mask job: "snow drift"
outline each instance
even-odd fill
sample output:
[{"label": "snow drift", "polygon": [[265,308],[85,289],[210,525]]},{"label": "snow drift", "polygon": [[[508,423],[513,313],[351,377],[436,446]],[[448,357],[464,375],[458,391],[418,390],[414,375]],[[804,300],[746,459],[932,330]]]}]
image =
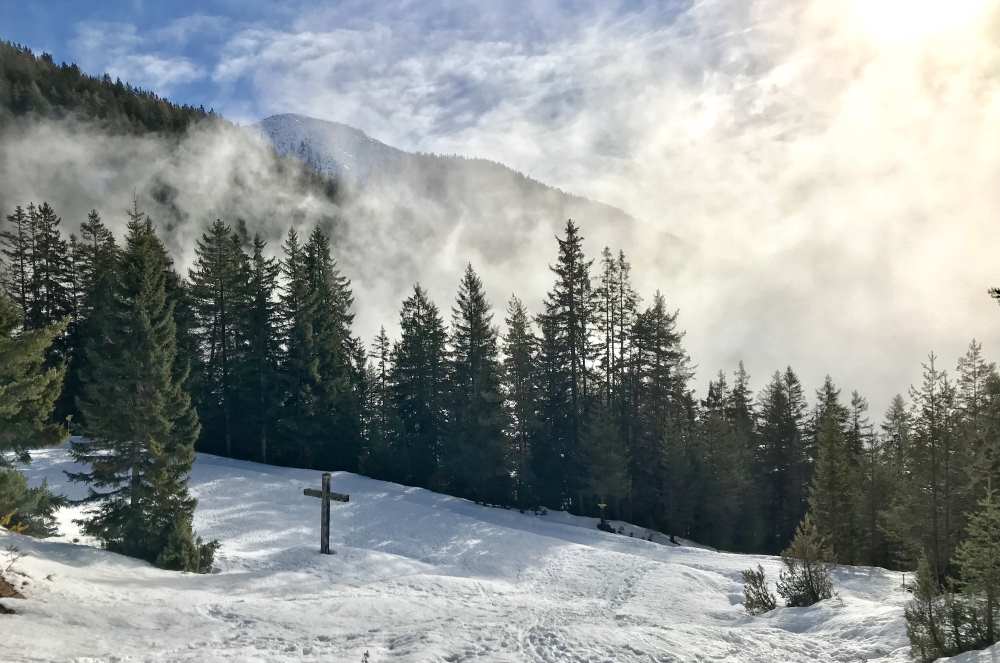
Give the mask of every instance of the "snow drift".
[{"label": "snow drift", "polygon": [[[743,614],[740,570],[761,562],[773,583],[781,561],[777,558],[728,554],[640,539],[597,531],[594,520],[555,512],[542,516],[478,506],[463,500],[347,473],[333,473],[333,490],[351,493],[351,502],[332,507],[332,556],[318,555],[319,501],[302,495],[303,487],[318,487],[320,472],[272,467],[200,454],[194,466],[191,488],[200,501],[195,526],[201,535],[221,540],[217,574],[205,576],[167,572],[96,548],[80,538],[72,519],[81,515],[78,507],[61,511],[62,537],[43,541],[0,532],[0,548],[14,544],[29,555],[17,564],[15,578],[28,600],[6,600],[18,613],[0,618],[3,661],[130,660],[189,661],[360,661],[367,650],[371,661],[809,661],[906,661],[909,655],[901,609],[909,594],[901,589],[901,574],[873,568],[840,568],[834,577],[839,597],[810,608],[782,608],[756,619]],[[67,483],[63,471],[74,467],[64,448],[41,451],[27,471],[33,484],[46,479],[57,491],[80,497],[82,488]],[[993,661],[999,654],[984,653],[962,661]]]}]

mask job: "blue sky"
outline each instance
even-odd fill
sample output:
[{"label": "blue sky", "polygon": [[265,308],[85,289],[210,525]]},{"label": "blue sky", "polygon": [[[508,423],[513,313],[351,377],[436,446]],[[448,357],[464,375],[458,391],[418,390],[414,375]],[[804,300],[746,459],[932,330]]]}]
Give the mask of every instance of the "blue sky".
[{"label": "blue sky", "polygon": [[[524,2],[341,2],[330,3],[211,0],[204,2],[164,2],[145,0],[96,2],[0,0],[1,36],[52,54],[59,61],[74,61],[91,74],[107,72],[181,102],[211,106],[237,120],[250,121],[280,110],[302,110],[310,104],[301,98],[269,99],[268,81],[279,77],[282,90],[304,70],[333,88],[386,73],[387,63],[435,57],[452,44],[465,42],[488,57],[490,45],[529,56],[543,54],[591,25],[640,19],[652,28],[669,23],[687,4],[687,0],[672,3]],[[443,106],[452,109],[446,122],[467,123],[496,103],[498,90],[474,72],[457,67],[434,78],[433,87]],[[332,108],[318,114],[328,119],[357,120]],[[353,49],[355,58],[343,57]]]}]

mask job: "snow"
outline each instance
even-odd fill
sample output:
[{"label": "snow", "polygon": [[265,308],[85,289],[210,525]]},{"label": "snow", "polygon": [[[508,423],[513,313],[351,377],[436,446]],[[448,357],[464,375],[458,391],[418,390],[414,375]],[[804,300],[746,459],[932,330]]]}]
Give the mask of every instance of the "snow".
[{"label": "snow", "polygon": [[[331,506],[333,556],[318,555],[319,501],[301,494],[304,487],[318,487],[320,472],[268,466],[199,454],[190,484],[199,501],[195,526],[201,535],[221,540],[217,573],[205,576],[167,572],[84,544],[72,520],[81,514],[75,506],[60,513],[64,536],[43,541],[0,532],[0,550],[13,543],[29,555],[16,565],[27,601],[5,600],[18,614],[0,618],[0,659],[7,661],[360,661],[367,650],[371,661],[748,661],[758,662],[899,661],[909,660],[901,609],[907,598],[898,573],[873,568],[841,568],[836,573],[837,598],[809,608],[782,608],[758,618],[743,613],[740,571],[761,562],[773,583],[781,562],[777,558],[728,554],[685,545],[675,546],[597,531],[594,520],[552,512],[543,516],[479,506],[460,499],[342,472],[333,473],[333,490],[351,493],[351,502]],[[32,484],[47,479],[52,487],[71,496],[82,496],[81,487],[67,483],[62,471],[74,467],[63,448],[40,451],[27,471]],[[980,658],[957,658],[962,663],[997,663],[1000,652]]]},{"label": "snow", "polygon": [[372,174],[398,164],[411,155],[373,139],[360,130],[340,123],[325,121],[294,114],[282,114],[269,117],[250,127],[250,131],[256,133],[272,144],[279,155],[299,157],[320,173],[338,176],[352,184],[364,184]]}]

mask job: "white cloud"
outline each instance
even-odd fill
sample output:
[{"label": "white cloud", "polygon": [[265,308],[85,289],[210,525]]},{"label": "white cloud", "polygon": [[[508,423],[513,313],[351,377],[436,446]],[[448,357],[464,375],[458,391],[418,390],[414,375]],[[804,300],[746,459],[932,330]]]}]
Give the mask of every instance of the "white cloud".
[{"label": "white cloud", "polygon": [[[1000,244],[1000,135],[1000,3],[996,0],[706,0],[681,6],[650,5],[637,11],[592,3],[468,4],[444,2],[345,3],[323,10],[307,10],[285,26],[234,26],[210,73],[223,91],[252,89],[253,99],[212,99],[216,108],[236,108],[241,117],[291,111],[346,122],[402,148],[492,157],[563,188],[621,206],[650,225],[685,237],[691,252],[679,265],[658,263],[654,252],[632,256],[646,294],[659,286],[680,309],[692,353],[706,376],[743,358],[760,382],[773,370],[789,362],[814,386],[827,371],[848,388],[859,387],[879,407],[914,378],[921,356],[932,348],[950,359],[975,335],[1000,354],[1000,318],[984,291],[1000,281],[994,255]],[[124,33],[125,54],[146,52]],[[534,274],[524,281],[526,289],[540,289]]]},{"label": "white cloud", "polygon": [[205,29],[206,24],[196,21],[185,20],[167,26],[153,35],[140,34],[134,25],[127,23],[90,22],[79,24],[71,44],[71,49],[77,61],[85,70],[96,73],[104,73],[166,96],[177,86],[199,80],[207,75],[203,67],[187,57],[152,50],[162,39],[174,45],[184,43],[195,31]]}]

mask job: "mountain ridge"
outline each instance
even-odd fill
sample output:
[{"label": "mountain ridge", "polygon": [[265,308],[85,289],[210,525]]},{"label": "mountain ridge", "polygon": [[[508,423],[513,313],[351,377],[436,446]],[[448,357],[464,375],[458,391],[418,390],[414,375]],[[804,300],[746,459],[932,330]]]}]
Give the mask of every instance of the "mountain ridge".
[{"label": "mountain ridge", "polygon": [[[423,165],[437,161],[474,168],[495,169],[524,180],[527,186],[544,188],[572,200],[602,208],[609,214],[625,217],[631,222],[635,220],[632,215],[618,207],[566,190],[525,174],[502,162],[485,157],[404,150],[374,138],[361,129],[344,123],[293,113],[280,113],[267,117],[249,126],[272,145],[279,155],[297,157],[322,174],[336,176],[348,187],[363,187],[373,177],[395,174],[408,167]],[[359,158],[359,150],[367,150],[366,159]]]}]

